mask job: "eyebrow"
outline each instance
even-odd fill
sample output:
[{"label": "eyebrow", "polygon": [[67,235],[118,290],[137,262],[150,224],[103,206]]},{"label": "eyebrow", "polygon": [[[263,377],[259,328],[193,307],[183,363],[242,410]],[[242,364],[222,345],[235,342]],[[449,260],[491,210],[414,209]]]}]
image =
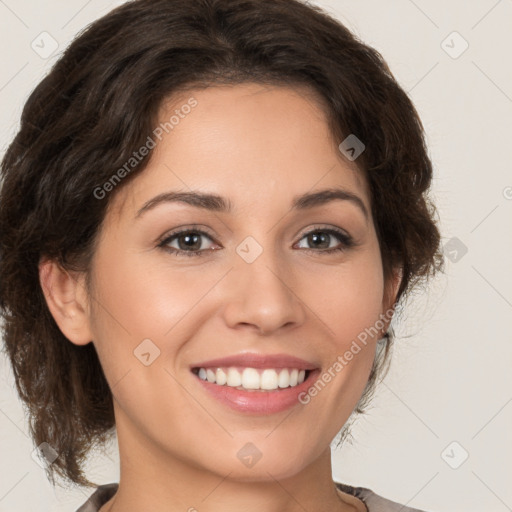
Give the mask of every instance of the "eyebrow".
[{"label": "eyebrow", "polygon": [[[186,192],[181,192],[171,191],[160,194],[149,200],[138,210],[135,219],[139,218],[146,212],[161,204],[177,202],[187,204],[191,206],[216,212],[223,213],[231,213],[233,210],[233,204],[227,199],[218,195],[194,191]],[[292,199],[292,209],[299,210],[303,210],[323,205],[335,200],[347,201],[357,206],[362,211],[367,221],[369,217],[368,211],[362,199],[352,192],[341,188],[331,188],[296,196]]]}]

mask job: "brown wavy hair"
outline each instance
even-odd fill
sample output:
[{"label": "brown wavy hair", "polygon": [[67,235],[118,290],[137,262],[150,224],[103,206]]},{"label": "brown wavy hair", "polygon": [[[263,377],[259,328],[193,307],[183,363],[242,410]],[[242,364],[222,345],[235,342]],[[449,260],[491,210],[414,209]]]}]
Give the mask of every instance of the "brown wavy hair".
[{"label": "brown wavy hair", "polygon": [[[47,442],[59,455],[47,468],[47,476],[55,485],[55,474],[83,486],[97,486],[84,477],[83,465],[93,445],[103,446],[116,431],[112,397],[93,343],[78,347],[65,337],[50,314],[39,281],[38,264],[43,256],[57,260],[63,268],[88,273],[101,226],[112,198],[149,164],[150,154],[102,201],[93,193],[145,143],[155,126],[160,105],[174,94],[218,84],[255,83],[307,87],[322,99],[332,134],[339,143],[353,133],[367,146],[356,162],[371,191],[372,215],[379,241],[385,280],[391,279],[393,269],[401,268],[402,278],[395,305],[443,267],[435,207],[426,196],[433,176],[421,122],[409,97],[399,85],[380,54],[319,8],[297,0],[135,0],[124,4],[90,25],[74,40],[29,97],[22,112],[20,128],[8,148],[1,165],[0,216],[0,312],[2,316],[4,349],[12,366],[17,390],[29,416],[30,433],[36,445]],[[377,378],[385,373],[394,336],[391,328],[380,345],[367,385],[355,412],[362,412],[374,390]]]}]

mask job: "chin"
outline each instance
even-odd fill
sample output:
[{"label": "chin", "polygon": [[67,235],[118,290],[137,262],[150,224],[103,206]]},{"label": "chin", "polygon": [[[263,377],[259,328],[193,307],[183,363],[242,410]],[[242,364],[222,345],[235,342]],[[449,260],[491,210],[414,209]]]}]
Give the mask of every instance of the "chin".
[{"label": "chin", "polygon": [[286,446],[278,451],[269,447],[260,451],[250,442],[241,449],[233,452],[233,456],[226,459],[220,455],[214,459],[212,469],[223,476],[228,475],[230,480],[240,482],[264,482],[288,479],[303,471],[306,466],[311,463],[314,457],[307,461],[304,446],[297,442],[290,447]]}]

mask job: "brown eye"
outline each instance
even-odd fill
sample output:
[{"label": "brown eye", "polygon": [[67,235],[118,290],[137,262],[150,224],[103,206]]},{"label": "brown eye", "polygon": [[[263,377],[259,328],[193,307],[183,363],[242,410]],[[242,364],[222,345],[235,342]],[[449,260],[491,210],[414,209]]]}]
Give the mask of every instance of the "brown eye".
[{"label": "brown eye", "polygon": [[[316,229],[304,234],[301,240],[305,239],[309,247],[304,247],[305,250],[312,250],[316,252],[320,252],[329,253],[337,251],[341,251],[353,246],[354,244],[352,238],[344,233],[333,229]],[[333,246],[331,243],[337,239],[339,244]]]},{"label": "brown eye", "polygon": [[[209,234],[201,230],[192,230],[188,229],[173,233],[162,240],[159,244],[159,246],[169,252],[180,255],[193,256],[200,256],[213,249],[211,248],[204,247],[203,237],[212,240]],[[177,243],[177,247],[169,245],[172,243]]]}]

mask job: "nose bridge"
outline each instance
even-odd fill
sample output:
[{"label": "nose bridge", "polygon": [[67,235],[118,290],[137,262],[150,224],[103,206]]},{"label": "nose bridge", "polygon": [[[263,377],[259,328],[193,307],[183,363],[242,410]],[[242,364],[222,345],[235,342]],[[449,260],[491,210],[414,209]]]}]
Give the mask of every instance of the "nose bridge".
[{"label": "nose bridge", "polygon": [[231,272],[232,290],[230,303],[227,308],[227,321],[232,326],[238,323],[253,324],[263,331],[269,332],[287,324],[302,322],[304,313],[300,301],[293,291],[294,281],[293,275],[283,267],[283,261],[279,261],[279,251],[275,251],[271,243],[272,236],[265,237],[265,242],[261,244],[252,236],[248,236],[235,248],[236,252],[233,271]]}]

